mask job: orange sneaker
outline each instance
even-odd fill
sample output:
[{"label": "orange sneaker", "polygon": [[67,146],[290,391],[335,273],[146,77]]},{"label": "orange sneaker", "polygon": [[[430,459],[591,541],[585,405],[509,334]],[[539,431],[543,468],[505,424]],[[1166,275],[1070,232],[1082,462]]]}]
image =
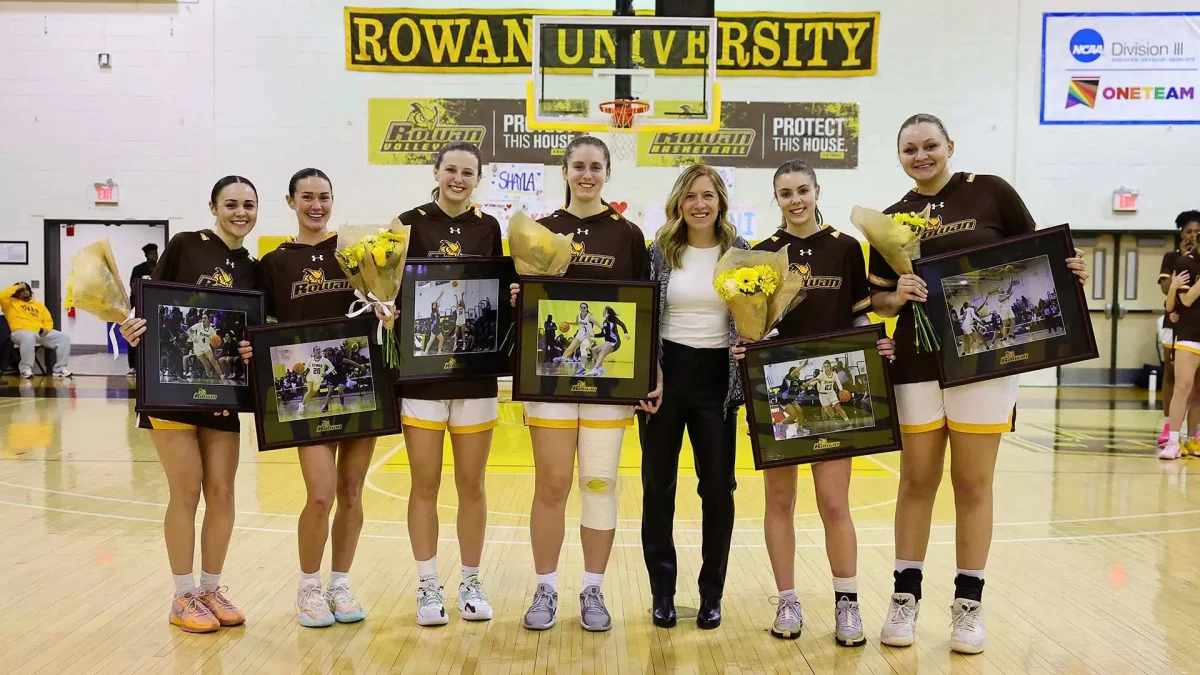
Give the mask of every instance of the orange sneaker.
[{"label": "orange sneaker", "polygon": [[217,631],[220,627],[220,623],[197,594],[190,593],[174,598],[169,617],[169,622],[187,632],[196,633],[207,633]]},{"label": "orange sneaker", "polygon": [[217,620],[221,626],[227,627],[240,625],[245,622],[245,615],[222,594],[229,589],[226,587],[222,587],[209,591],[202,591],[199,599]]}]

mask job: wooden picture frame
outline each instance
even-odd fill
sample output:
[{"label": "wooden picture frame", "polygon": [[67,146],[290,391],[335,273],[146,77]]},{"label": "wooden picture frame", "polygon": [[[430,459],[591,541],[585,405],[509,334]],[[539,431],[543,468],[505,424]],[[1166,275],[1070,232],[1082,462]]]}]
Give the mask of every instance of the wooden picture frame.
[{"label": "wooden picture frame", "polygon": [[[520,277],[521,290],[518,296],[516,342],[518,355],[513,375],[512,399],[518,401],[635,405],[658,385],[659,283],[650,281],[580,280],[551,277]],[[602,336],[608,313],[606,308],[612,309],[621,323],[612,322],[618,338],[614,344]],[[584,341],[594,348],[615,344],[604,352],[589,352],[585,360],[575,363],[573,357],[582,352]],[[579,325],[583,304],[591,316],[586,340],[581,341]],[[550,323],[554,328],[548,350],[545,340]],[[601,361],[601,371],[595,368],[596,360]]]},{"label": "wooden picture frame", "polygon": [[914,261],[914,272],[929,286],[925,309],[942,345],[936,355],[939,381],[944,388],[1045,369],[1099,357],[1083,285],[1065,263],[1075,252],[1068,225],[1061,225],[1003,239],[989,244]]},{"label": "wooden picture frame", "polygon": [[253,410],[253,393],[248,370],[237,351],[237,344],[245,339],[249,329],[266,321],[263,292],[210,286],[200,286],[144,279],[139,281],[136,296],[137,316],[148,320],[137,349],[136,411],[141,413],[200,412],[248,412]]},{"label": "wooden picture frame", "polygon": [[740,361],[754,462],[756,470],[894,451],[901,448],[900,424],[887,360],[878,353],[876,342],[887,335],[881,323],[860,328],[803,338],[765,341],[746,345],[745,358]]},{"label": "wooden picture frame", "polygon": [[257,437],[260,450],[279,449],[400,433],[400,418],[393,386],[384,363],[382,347],[377,338],[377,319],[373,314],[354,318],[341,318],[261,326],[250,329],[248,338],[253,349],[251,365]]}]

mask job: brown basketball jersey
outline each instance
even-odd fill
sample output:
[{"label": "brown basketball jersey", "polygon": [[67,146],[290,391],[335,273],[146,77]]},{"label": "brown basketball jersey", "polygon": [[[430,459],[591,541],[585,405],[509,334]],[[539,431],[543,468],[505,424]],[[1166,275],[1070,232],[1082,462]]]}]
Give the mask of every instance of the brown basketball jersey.
[{"label": "brown basketball jersey", "polygon": [[[429,203],[399,215],[400,222],[411,226],[408,257],[500,257],[504,256],[502,236],[498,220],[475,207],[455,217],[449,216],[435,203]],[[421,400],[440,400],[496,397],[498,390],[496,377],[398,385],[396,389],[397,397]],[[500,289],[502,301],[507,302],[507,289]]]},{"label": "brown basketball jersey", "polygon": [[1200,342],[1200,299],[1190,307],[1185,306],[1180,298],[1200,279],[1200,260],[1195,249],[1187,255],[1177,254],[1173,272],[1189,272],[1190,282],[1182,286],[1177,290],[1177,294],[1174,311],[1179,315],[1179,320],[1173,324],[1175,341]]},{"label": "brown basketball jersey", "polygon": [[[1160,268],[1160,273],[1159,278],[1160,282],[1165,279],[1169,280],[1174,275],[1176,263],[1181,255],[1181,253],[1178,249],[1164,254]],[[1169,329],[1173,328],[1173,323],[1170,318],[1170,312],[1166,312],[1163,321],[1163,327]]]},{"label": "brown basketball jersey", "polygon": [[[1036,229],[1035,222],[1017,192],[1001,177],[960,172],[953,175],[949,183],[935,196],[920,195],[914,190],[886,210],[888,214],[907,212],[921,213],[927,205],[931,206],[932,224],[923,235],[920,254],[926,257],[987,244],[1011,236],[1032,232]],[[938,371],[934,354],[916,350],[912,304],[908,303],[901,310],[894,335],[896,358],[891,370],[896,385],[936,380]],[[873,291],[894,291],[899,277],[876,250],[871,248],[868,279]]]},{"label": "brown basketball jersey", "polygon": [[504,256],[502,234],[498,220],[474,207],[455,217],[449,216],[434,202],[407,211],[399,216],[400,222],[411,226],[411,240],[408,252],[408,257]]},{"label": "brown basketball jersey", "polygon": [[780,321],[778,328],[780,338],[803,337],[853,328],[855,317],[870,310],[870,293],[867,283],[866,266],[861,246],[858,240],[826,225],[816,233],[806,238],[797,237],[782,229],[755,246],[755,250],[777,251],[788,245],[790,273],[802,275],[806,298]]},{"label": "brown basketball jersey", "polygon": [[609,206],[596,215],[581,219],[562,209],[538,221],[554,233],[573,235],[573,254],[564,278],[602,280],[642,280],[648,278],[648,264],[649,258],[644,235],[639,227],[627,220]]},{"label": "brown basketball jersey", "polygon": [[352,289],[334,255],[337,248],[338,239],[335,232],[318,244],[310,245],[289,241],[264,255],[257,266],[257,287],[266,293],[266,314],[283,323],[332,318],[344,316],[356,298]]},{"label": "brown basketball jersey", "polygon": [[231,250],[212,230],[179,232],[171,238],[151,275],[152,280],[196,285],[243,289],[254,289],[255,261],[244,247]]}]

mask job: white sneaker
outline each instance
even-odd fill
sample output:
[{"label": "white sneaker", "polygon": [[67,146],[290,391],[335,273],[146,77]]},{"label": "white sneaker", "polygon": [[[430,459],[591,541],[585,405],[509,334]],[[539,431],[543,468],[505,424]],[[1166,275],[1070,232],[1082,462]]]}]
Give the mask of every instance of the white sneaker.
[{"label": "white sneaker", "polygon": [[1167,444],[1162,447],[1158,454],[1159,459],[1166,460],[1170,460],[1179,459],[1181,456],[1181,451],[1179,442],[1177,437],[1171,439]]},{"label": "white sneaker", "polygon": [[335,622],[335,618],[330,608],[329,598],[325,590],[317,586],[312,588],[299,587],[297,595],[296,606],[299,623],[305,627],[326,627],[331,625]]},{"label": "white sneaker", "polygon": [[20,375],[21,379],[32,379],[33,373],[31,369],[20,369]]},{"label": "white sneaker", "polygon": [[421,626],[431,626],[444,625],[448,623],[448,617],[444,605],[443,589],[438,583],[436,579],[431,579],[420,584],[417,589],[417,612],[416,623]]},{"label": "white sneaker", "polygon": [[364,620],[366,616],[366,612],[350,590],[348,585],[337,584],[328,586],[326,593],[329,600],[330,607],[336,621],[340,623],[352,623]]},{"label": "white sneaker", "polygon": [[473,575],[460,584],[457,604],[462,618],[469,621],[486,621],[493,619],[493,610],[490,605],[479,578]]},{"label": "white sneaker", "polygon": [[863,629],[858,602],[843,598],[838,600],[835,607],[835,640],[839,645],[847,647],[865,646],[866,641]]},{"label": "white sneaker", "polygon": [[977,654],[984,651],[985,634],[983,613],[981,603],[968,599],[956,598],[952,607],[952,625],[951,647],[953,651],[965,654]]},{"label": "white sneaker", "polygon": [[73,377],[73,373],[68,369],[64,368],[64,369],[56,371],[52,374],[56,378],[69,378]]},{"label": "white sneaker", "polygon": [[919,603],[912,594],[904,593],[893,593],[887,616],[881,631],[881,642],[886,645],[897,647],[912,646],[914,639],[915,625],[919,612]]}]

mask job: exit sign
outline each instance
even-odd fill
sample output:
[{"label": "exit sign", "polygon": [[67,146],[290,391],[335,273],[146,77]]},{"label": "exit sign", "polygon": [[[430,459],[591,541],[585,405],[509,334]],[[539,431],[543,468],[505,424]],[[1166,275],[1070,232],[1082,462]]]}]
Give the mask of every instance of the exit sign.
[{"label": "exit sign", "polygon": [[97,204],[110,204],[114,205],[119,203],[119,187],[110,179],[103,183],[94,183],[94,202]]},{"label": "exit sign", "polygon": [[1113,192],[1113,203],[1112,208],[1114,212],[1121,213],[1133,213],[1137,211],[1137,202],[1139,193],[1134,191],[1118,190]]}]

